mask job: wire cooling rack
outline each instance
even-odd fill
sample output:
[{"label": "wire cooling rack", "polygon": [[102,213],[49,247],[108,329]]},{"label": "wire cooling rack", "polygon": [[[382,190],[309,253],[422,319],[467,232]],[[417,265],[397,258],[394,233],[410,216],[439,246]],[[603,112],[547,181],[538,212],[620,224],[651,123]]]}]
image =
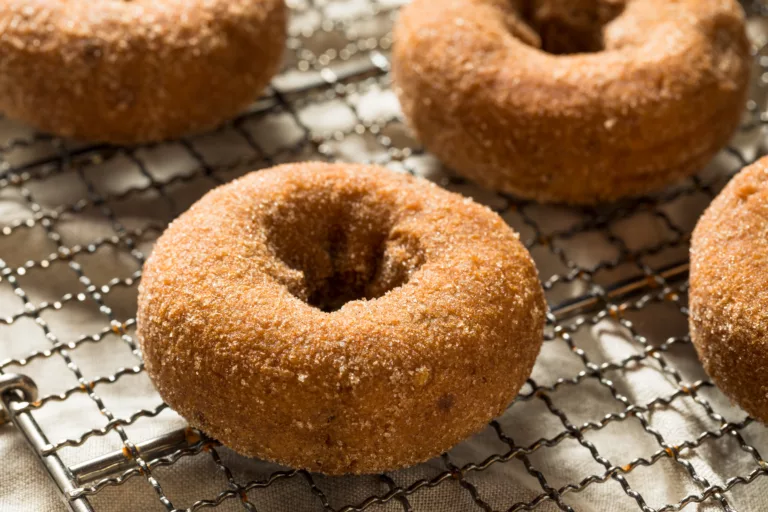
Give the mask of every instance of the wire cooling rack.
[{"label": "wire cooling rack", "polygon": [[[3,119],[0,123],[0,390],[6,410],[0,420],[14,422],[72,510],[244,510],[647,510],[757,510],[768,489],[765,428],[728,403],[700,369],[687,333],[686,275],[689,234],[700,212],[734,172],[763,154],[768,54],[764,4],[748,4],[755,59],[754,84],[742,127],[731,145],[701,174],[655,196],[596,208],[547,207],[478,189],[446,171],[420,148],[403,124],[390,85],[388,49],[399,0],[294,0],[285,68],[248,112],[214,132],[170,143],[134,148],[88,145],[51,138]],[[551,310],[544,347],[531,378],[506,413],[479,434],[440,457],[413,468],[380,475],[330,478],[240,457],[185,423],[161,402],[145,375],[135,336],[135,304],[141,264],[166,224],[209,189],[255,168],[304,159],[368,161],[426,177],[490,205],[522,234],[540,269]]]}]

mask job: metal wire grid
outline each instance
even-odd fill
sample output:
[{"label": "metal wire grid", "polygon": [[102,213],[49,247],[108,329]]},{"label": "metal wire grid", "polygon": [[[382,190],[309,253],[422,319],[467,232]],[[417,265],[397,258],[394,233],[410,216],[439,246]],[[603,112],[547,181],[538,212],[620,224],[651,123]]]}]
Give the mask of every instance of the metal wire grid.
[{"label": "metal wire grid", "polygon": [[[683,362],[696,358],[685,330],[659,338],[634,319],[657,307],[686,319],[686,254],[690,228],[669,212],[674,205],[694,201],[693,217],[733,173],[762,154],[760,142],[728,148],[715,169],[657,196],[600,208],[551,208],[475,189],[451,174],[439,174],[397,116],[378,118],[362,111],[359,98],[367,93],[386,94],[390,86],[387,51],[391,43],[390,27],[398,2],[327,1],[293,2],[295,20],[285,70],[249,112],[212,134],[163,145],[131,148],[73,144],[11,126],[0,148],[0,201],[15,201],[29,213],[0,226],[0,286],[14,293],[22,308],[0,311],[0,331],[34,326],[48,345],[0,360],[0,387],[21,384],[15,374],[26,374],[31,365],[59,360],[62,380],[73,374],[76,385],[35,398],[31,386],[18,386],[23,394],[6,393],[10,419],[21,429],[73,510],[93,510],[99,494],[129,482],[145,480],[161,510],[179,508],[163,487],[163,471],[185,471],[182,461],[207,457],[224,477],[217,492],[184,506],[189,510],[217,507],[261,511],[260,494],[284,481],[304,482],[282,496],[287,500],[311,499],[321,510],[346,512],[372,509],[426,510],[422,495],[435,492],[435,501],[458,500],[471,510],[575,510],[569,497],[582,492],[598,497],[620,488],[625,500],[616,502],[619,509],[678,510],[694,503],[708,503],[715,510],[736,510],[734,493],[768,473],[767,463],[747,434],[749,427],[762,429],[747,416],[719,413],[723,398],[707,378],[693,378]],[[235,456],[197,431],[185,429],[134,442],[128,428],[167,412],[166,404],[148,405],[130,414],[116,415],[101,397],[113,385],[143,372],[140,351],[133,336],[136,289],[147,250],[169,220],[207,189],[254,168],[300,159],[356,159],[344,144],[351,141],[369,160],[407,172],[436,177],[443,185],[479,196],[519,229],[540,266],[559,269],[542,275],[551,307],[544,350],[573,354],[579,371],[531,378],[508,413],[512,414],[529,404],[538,404],[537,421],[558,425],[553,435],[542,433],[524,444],[514,426],[495,419],[489,426],[497,449],[467,462],[454,451],[442,455],[437,471],[420,478],[394,474],[381,474],[366,481],[371,494],[343,504],[334,494],[335,480],[288,468],[249,480],[238,477],[231,467]],[[668,504],[649,503],[628,477],[642,467],[659,468],[665,459],[685,473],[693,489]],[[37,413],[57,402],[69,402],[85,395],[107,422],[68,438],[36,421]],[[527,500],[502,504],[490,498],[482,478],[494,468],[519,461],[540,489]],[[658,446],[653,452],[618,465],[593,435],[617,425],[629,432],[634,421]],[[711,427],[674,442],[654,425],[652,415],[687,400],[711,421]],[[586,477],[556,483],[543,467],[553,451],[566,442],[576,442],[600,468]],[[755,48],[757,79],[739,139],[754,139],[766,121],[763,72],[768,72],[768,46],[760,40]],[[582,421],[556,398],[564,390],[579,395],[589,384],[610,394],[617,407],[612,413]],[[617,383],[619,376],[650,367],[672,383],[670,393],[636,404]],[[592,329],[607,322],[622,328],[637,349],[630,355],[609,361],[595,356],[588,341]],[[78,351],[89,345],[104,345],[116,339],[125,346],[120,369],[95,378],[78,365]],[[738,447],[731,456],[738,469],[730,478],[707,477],[690,457],[722,439],[732,439]],[[64,462],[63,451],[81,449],[90,439],[117,434],[122,449],[72,464]],[[73,285],[55,298],[38,301],[25,281],[33,274],[43,281],[68,274]],[[332,123],[308,121],[306,110],[329,104],[342,108],[353,120],[351,129],[337,129]],[[102,328],[86,334],[72,335],[79,328],[68,308],[78,304],[94,305]],[[103,168],[117,161],[135,170],[135,184],[116,190],[103,181]],[[65,231],[66,221],[87,218],[101,220],[108,228],[102,236],[76,242],[79,231]],[[165,216],[135,226],[123,212],[149,203],[166,205]],[[637,221],[665,235],[639,245],[626,238],[622,222]],[[194,165],[185,169],[153,160],[152,151],[171,149]],[[600,237],[611,250],[610,256],[575,249],[585,245],[584,237]],[[63,179],[82,185],[83,197],[66,193],[45,200]],[[117,277],[109,275],[116,253],[135,270]],[[290,137],[268,133],[278,118],[292,126]],[[762,3],[749,6],[753,16],[766,14]],[[210,150],[224,144],[228,159]],[[559,225],[564,214],[575,220]]]}]

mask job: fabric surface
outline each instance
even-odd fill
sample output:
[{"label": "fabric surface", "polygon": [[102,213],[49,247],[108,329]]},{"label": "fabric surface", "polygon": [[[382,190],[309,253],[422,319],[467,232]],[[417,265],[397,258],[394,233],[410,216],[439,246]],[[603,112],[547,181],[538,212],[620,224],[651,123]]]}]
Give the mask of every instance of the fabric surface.
[{"label": "fabric surface", "polygon": [[[0,370],[28,374],[37,384],[44,404],[31,412],[51,443],[79,438],[86,430],[104,428],[109,417],[126,418],[146,410],[123,428],[130,442],[140,443],[184,426],[184,421],[169,409],[153,415],[161,402],[140,365],[133,326],[138,270],[164,225],[214,185],[273,162],[314,158],[377,162],[425,177],[495,208],[530,246],[552,307],[646,274],[659,279],[658,270],[687,260],[687,236],[703,208],[742,161],[725,151],[695,180],[689,180],[650,201],[573,209],[517,202],[462,182],[421,151],[399,119],[398,107],[385,72],[354,73],[385,57],[395,1],[346,0],[310,3],[293,2],[292,41],[284,73],[273,82],[284,99],[267,94],[242,121],[207,135],[137,150],[95,151],[61,165],[61,145],[12,122],[0,120],[0,157],[5,166],[24,170],[17,181],[0,181],[0,320]],[[751,421],[709,383],[687,338],[684,280],[616,299],[615,308],[599,305],[589,313],[552,322],[531,379],[519,398],[498,421],[440,458],[386,476],[332,477],[298,474],[248,489],[247,500],[259,511],[308,511],[360,506],[371,496],[385,497],[392,486],[405,488],[448,472],[455,475],[409,491],[407,498],[371,505],[370,510],[459,511],[513,509],[599,511],[658,509],[697,496],[685,510],[764,510],[768,501],[768,480],[759,469],[761,456],[768,452],[768,429]],[[154,467],[151,473],[174,508],[184,509],[232,488],[225,467],[237,485],[262,482],[281,467],[218,449],[181,457],[172,465]],[[15,426],[0,426],[0,511],[57,511],[66,509],[53,484]],[[96,511],[166,510],[145,476],[135,475],[120,485],[107,485],[89,499]],[[112,430],[56,452],[69,467],[121,449],[121,438]],[[756,122],[735,137],[736,154],[749,161],[764,152],[764,134]],[[753,474],[753,483],[735,485],[720,502],[712,488]],[[752,20],[752,35],[758,49],[766,43],[761,20]],[[216,510],[244,510],[240,499],[224,499]],[[339,66],[321,76],[312,66],[325,67],[324,55]],[[762,82],[754,87],[755,105],[766,105]],[[347,71],[353,76],[344,87],[327,85]],[[92,396],[77,389],[81,382],[96,382]],[[62,352],[45,355],[57,342],[71,344]],[[301,79],[321,85],[307,92],[300,88]],[[346,48],[349,41],[362,41],[359,54]],[[66,143],[63,150],[73,152],[85,146]],[[518,455],[505,462],[495,460],[515,450]],[[351,52],[338,62],[341,48]]]}]

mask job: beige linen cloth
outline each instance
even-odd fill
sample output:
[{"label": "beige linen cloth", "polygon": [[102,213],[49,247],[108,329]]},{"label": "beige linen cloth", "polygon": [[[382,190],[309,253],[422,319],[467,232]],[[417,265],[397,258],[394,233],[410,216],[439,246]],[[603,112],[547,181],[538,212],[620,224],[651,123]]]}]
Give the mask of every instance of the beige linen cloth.
[{"label": "beige linen cloth", "polygon": [[[190,139],[189,144],[215,171],[207,173],[182,143],[171,143],[62,167],[37,165],[22,183],[0,188],[0,228],[28,223],[0,236],[0,258],[11,273],[0,281],[0,318],[13,317],[11,324],[0,323],[0,363],[110,328],[110,317],[123,322],[135,316],[136,274],[141,264],[123,240],[109,241],[123,227],[139,252],[147,255],[161,227],[217,183],[212,177],[225,182],[264,162],[242,135],[248,132],[276,162],[315,158],[380,162],[400,171],[411,171],[496,208],[532,247],[551,306],[589,292],[593,285],[605,286],[639,274],[642,264],[655,269],[687,258],[685,236],[711,197],[687,180],[679,194],[655,207],[571,209],[530,204],[512,208],[504,197],[452,180],[433,158],[411,151],[419,146],[398,120],[398,106],[385,73],[375,73],[344,88],[323,87],[287,97],[289,103],[277,106],[272,96],[240,125]],[[510,444],[530,448],[529,454],[414,491],[406,500],[394,499],[369,510],[447,511],[504,510],[526,503],[540,512],[570,508],[579,511],[640,510],[635,492],[650,510],[665,507],[754,471],[760,465],[744,445],[768,454],[768,430],[755,422],[737,430],[740,437],[721,433],[718,417],[708,413],[705,403],[729,422],[741,423],[747,416],[712,386],[700,385],[693,396],[680,390],[706,377],[687,339],[684,285],[678,281],[666,295],[653,292],[614,316],[599,311],[558,323],[565,333],[546,342],[523,396],[498,421],[499,434],[492,426],[449,451],[447,456],[389,474],[390,484],[374,476],[331,478],[314,474],[313,481],[333,509],[360,505],[368,496],[385,496],[391,485],[404,486],[510,451]],[[293,50],[288,52],[286,72],[275,80],[275,87],[289,92],[301,78],[328,80],[365,62],[385,63],[389,27],[397,2],[343,1],[294,2]],[[124,336],[109,333],[68,350],[72,362],[87,380],[128,369],[116,382],[97,385],[95,391],[105,408],[118,419],[142,409],[154,410],[161,402],[145,373],[130,372],[140,361],[133,351],[134,329],[129,325]],[[36,512],[66,510],[52,483],[16,428],[0,426],[0,511]],[[174,507],[183,509],[228,489],[227,478],[207,451],[151,471]],[[107,423],[93,399],[77,391],[63,401],[51,400],[33,413],[52,443],[75,437]],[[258,511],[323,511],[324,505],[301,474],[248,492],[248,500]],[[97,511],[165,510],[145,478],[138,475],[120,486],[108,486],[89,498]],[[75,374],[59,354],[4,366],[3,371],[30,374],[45,397],[77,386]],[[28,128],[2,120],[0,142],[13,148],[0,155],[11,166],[60,152],[57,143],[44,140],[20,146],[9,141],[36,137]],[[723,496],[732,511],[768,511],[768,478],[760,475],[749,485],[737,485]],[[131,441],[138,443],[184,426],[184,421],[168,409],[153,417],[142,417],[124,428]],[[216,449],[238,484],[264,479],[281,467]],[[122,448],[119,437],[113,432],[58,451],[70,466]],[[720,187],[741,162],[725,151],[701,174],[701,181]],[[745,159],[764,153],[765,133],[757,124],[737,136],[735,144]],[[316,71],[313,64],[323,65],[323,45],[348,50],[349,40],[362,43],[334,73]],[[691,503],[685,510],[723,510],[724,504],[709,495],[703,504]],[[632,263],[621,255],[663,245],[669,245]],[[62,245],[77,253],[69,261],[51,257]],[[755,88],[755,110],[766,107],[761,81]],[[244,510],[240,500],[229,499],[216,510]],[[645,348],[670,341],[657,361]],[[603,478],[608,468],[630,468],[619,478]],[[757,46],[764,43],[759,20],[752,27]],[[686,442],[695,444],[679,453],[668,449]],[[557,503],[547,496],[550,488],[562,491]],[[600,262],[624,262],[591,272]],[[109,198],[105,205],[94,205],[95,196]],[[534,384],[544,390],[534,397]],[[602,219],[597,225],[578,225]]]}]

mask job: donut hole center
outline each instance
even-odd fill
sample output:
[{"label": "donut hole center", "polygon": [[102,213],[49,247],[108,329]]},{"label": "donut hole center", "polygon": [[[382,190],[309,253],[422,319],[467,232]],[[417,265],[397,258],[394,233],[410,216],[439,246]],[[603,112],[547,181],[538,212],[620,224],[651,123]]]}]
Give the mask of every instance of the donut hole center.
[{"label": "donut hole center", "polygon": [[411,276],[423,263],[423,255],[416,236],[405,228],[393,226],[387,210],[370,204],[346,202],[341,205],[325,205],[314,209],[311,204],[294,204],[290,214],[279,207],[268,224],[268,243],[278,261],[278,267],[274,277],[285,286],[291,294],[315,308],[330,313],[338,310],[351,301],[376,299],[407,283]]},{"label": "donut hole center", "polygon": [[605,50],[604,33],[605,26],[622,13],[626,5],[626,0],[513,0],[522,19],[527,27],[522,27],[518,36],[529,44],[551,54],[560,55],[599,52]]}]

